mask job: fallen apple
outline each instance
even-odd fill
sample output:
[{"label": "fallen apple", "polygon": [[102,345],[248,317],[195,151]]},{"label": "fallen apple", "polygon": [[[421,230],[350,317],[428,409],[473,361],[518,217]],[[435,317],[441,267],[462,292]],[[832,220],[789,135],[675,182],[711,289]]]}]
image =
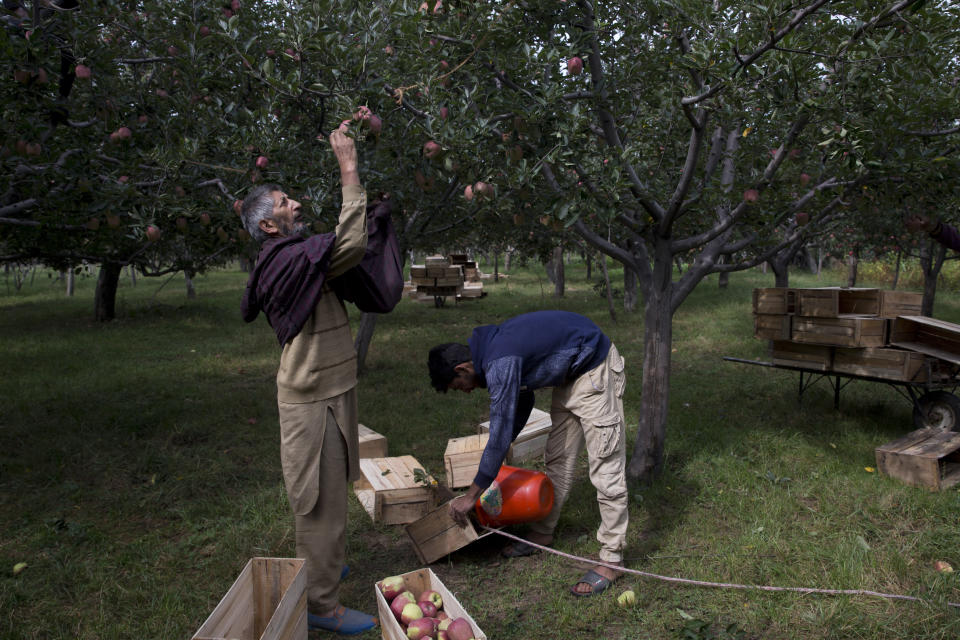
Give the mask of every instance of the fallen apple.
[{"label": "fallen apple", "polygon": [[636,604],[636,596],[633,590],[627,590],[620,594],[617,599],[617,602],[619,606],[624,608],[632,606]]},{"label": "fallen apple", "polygon": [[952,566],[948,562],[940,560],[936,560],[933,565],[935,570],[942,573],[951,573],[954,571]]}]

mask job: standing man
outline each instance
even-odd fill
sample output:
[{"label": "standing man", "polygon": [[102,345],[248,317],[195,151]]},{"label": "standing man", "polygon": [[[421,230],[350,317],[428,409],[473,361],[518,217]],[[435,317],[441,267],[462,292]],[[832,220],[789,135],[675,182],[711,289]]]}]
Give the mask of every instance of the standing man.
[{"label": "standing man", "polygon": [[356,147],[344,124],[328,138],[339,165],[342,188],[342,207],[335,233],[319,234],[305,239],[300,203],[290,198],[278,185],[264,185],[253,190],[242,203],[243,226],[261,246],[256,266],[250,275],[242,305],[243,318],[249,323],[263,310],[283,349],[277,378],[282,467],[287,493],[295,518],[297,556],[307,560],[308,627],[352,635],[377,626],[376,618],[339,604],[339,583],[344,570],[348,482],[357,479],[359,471],[356,382],[357,364],[345,307],[327,283],[362,261],[367,243],[366,194],[359,181]]},{"label": "standing man", "polygon": [[[463,526],[476,501],[496,477],[511,444],[526,423],[534,404],[534,390],[553,386],[551,409],[552,426],[544,452],[547,472],[555,488],[553,511],[543,520],[532,525],[531,542],[549,546],[564,503],[572,485],[578,455],[586,445],[589,463],[589,477],[596,489],[602,522],[597,533],[602,563],[621,565],[628,523],[628,498],[625,471],[625,440],[622,398],[625,386],[624,361],[608,337],[587,317],[564,311],[538,311],[517,316],[501,324],[476,327],[467,345],[455,343],[441,344],[430,350],[428,361],[431,383],[439,393],[452,389],[469,393],[476,387],[488,388],[490,396],[490,437],[482,456],[479,469],[467,493],[450,502],[450,516]],[[591,596],[606,590],[621,572],[597,564],[570,589],[575,596]],[[528,555],[537,549],[524,543],[513,543],[502,552],[509,557]]]}]

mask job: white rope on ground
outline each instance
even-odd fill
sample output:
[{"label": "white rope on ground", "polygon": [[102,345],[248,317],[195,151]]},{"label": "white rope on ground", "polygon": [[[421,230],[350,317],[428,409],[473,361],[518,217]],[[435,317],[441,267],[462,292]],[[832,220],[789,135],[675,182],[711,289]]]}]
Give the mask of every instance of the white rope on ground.
[{"label": "white rope on ground", "polygon": [[[703,581],[662,575],[629,568],[623,566],[573,555],[545,546],[530,541],[506,532],[483,525],[478,525],[489,532],[496,533],[511,539],[554,554],[566,558],[605,567],[617,571],[660,580],[668,582],[707,587],[782,592],[791,592],[805,594],[847,595],[862,596],[871,596],[893,600],[900,600],[927,603],[931,602],[914,596],[886,593],[861,589],[829,589],[805,587],[784,587]],[[960,603],[948,602],[944,603],[951,607],[960,608]]]}]

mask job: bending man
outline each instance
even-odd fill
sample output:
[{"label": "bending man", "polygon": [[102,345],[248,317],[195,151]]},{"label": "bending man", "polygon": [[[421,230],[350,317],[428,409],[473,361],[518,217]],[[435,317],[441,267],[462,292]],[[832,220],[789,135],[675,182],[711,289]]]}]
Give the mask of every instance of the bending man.
[{"label": "bending man", "polygon": [[[589,476],[596,489],[602,522],[596,536],[601,545],[600,560],[610,564],[621,564],[628,522],[628,499],[625,472],[625,441],[622,398],[625,386],[624,361],[608,337],[587,317],[565,311],[539,311],[514,317],[501,324],[476,327],[467,345],[452,343],[438,345],[430,350],[428,363],[432,384],[439,393],[452,389],[469,393],[478,386],[490,390],[490,436],[474,480],[466,494],[451,501],[450,514],[462,526],[481,493],[494,481],[511,444],[526,423],[534,404],[534,390],[553,386],[551,409],[552,427],[548,437],[545,455],[547,473],[556,488],[553,510],[544,520],[533,524],[530,541],[545,545],[551,544],[561,510],[572,485],[578,455],[586,445],[589,463]],[[620,572],[598,565],[586,573],[571,589],[575,596],[588,596],[600,593],[619,577]],[[518,542],[503,549],[509,558],[535,552],[535,548]]]}]

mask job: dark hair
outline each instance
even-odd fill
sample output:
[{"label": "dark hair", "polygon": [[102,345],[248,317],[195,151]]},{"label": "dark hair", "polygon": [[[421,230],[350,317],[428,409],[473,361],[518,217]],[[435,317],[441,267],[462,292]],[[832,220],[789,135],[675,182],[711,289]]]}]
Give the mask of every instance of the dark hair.
[{"label": "dark hair", "polygon": [[429,351],[428,364],[432,386],[439,392],[445,393],[456,375],[455,367],[460,364],[472,361],[472,356],[468,346],[460,343],[444,343],[434,347]]}]

